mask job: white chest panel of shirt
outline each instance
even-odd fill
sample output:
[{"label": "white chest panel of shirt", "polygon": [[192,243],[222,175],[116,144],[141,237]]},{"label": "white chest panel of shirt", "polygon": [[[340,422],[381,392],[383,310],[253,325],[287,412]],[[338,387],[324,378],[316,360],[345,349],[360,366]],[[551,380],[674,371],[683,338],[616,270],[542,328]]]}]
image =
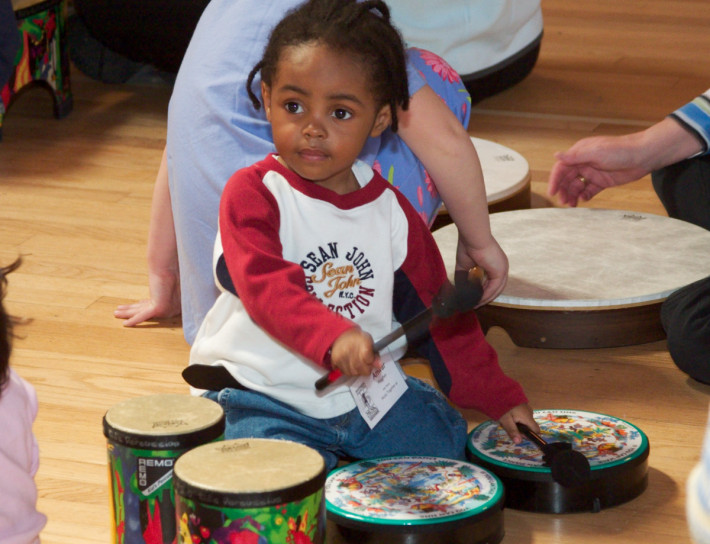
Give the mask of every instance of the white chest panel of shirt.
[{"label": "white chest panel of shirt", "polygon": [[[264,177],[264,182],[278,202],[280,220],[279,235],[282,243],[284,259],[300,264],[306,276],[306,289],[330,309],[357,323],[375,337],[388,333],[392,327],[392,297],[394,273],[401,265],[406,255],[408,229],[405,215],[397,204],[395,195],[388,190],[375,200],[351,209],[342,209],[330,202],[310,197],[295,189],[278,173],[271,172]],[[360,162],[354,170],[362,187],[372,176],[371,168]]]}]

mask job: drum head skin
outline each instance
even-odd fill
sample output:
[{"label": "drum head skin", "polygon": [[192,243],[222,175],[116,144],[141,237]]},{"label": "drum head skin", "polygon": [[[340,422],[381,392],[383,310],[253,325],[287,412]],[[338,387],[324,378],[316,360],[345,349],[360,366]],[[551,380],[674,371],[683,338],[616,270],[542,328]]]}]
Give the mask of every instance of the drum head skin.
[{"label": "drum head skin", "polygon": [[219,404],[206,398],[187,395],[171,394],[162,394],[132,398],[116,404],[107,411],[103,419],[104,434],[109,440],[126,447],[141,449],[169,450],[188,449],[217,439],[223,434],[225,423],[223,410]]},{"label": "drum head skin", "polygon": [[502,483],[494,474],[471,463],[441,458],[440,457],[388,457],[356,462],[332,471],[325,483],[327,517],[336,524],[345,541],[349,543],[361,543],[494,544],[500,542],[504,535],[502,507],[504,496]]},{"label": "drum head skin", "polygon": [[204,445],[189,451],[178,460],[175,467],[175,491],[184,497],[219,507],[258,508],[292,502],[314,494],[322,489],[326,477],[325,464],[321,455],[315,450],[302,444],[284,440],[268,439],[234,439]]},{"label": "drum head skin", "polygon": [[305,445],[285,440],[249,438],[245,439],[231,439],[198,447],[186,453],[176,461],[174,474],[175,500],[175,513],[180,529],[180,543],[302,543],[323,544],[325,540],[326,518],[323,487],[326,477],[325,462],[319,452]]},{"label": "drum head skin", "polygon": [[527,196],[527,205],[522,207],[529,207],[530,189],[530,174],[528,162],[521,154],[507,147],[492,141],[471,137],[480,161],[484,179],[488,206],[493,206],[524,192]]},{"label": "drum head skin", "polygon": [[492,471],[503,481],[506,492],[506,507],[535,512],[562,513],[599,510],[626,502],[640,495],[647,486],[648,457],[650,449],[648,438],[638,427],[615,417],[592,412],[573,410],[535,410],[534,416],[541,429],[540,436],[548,442],[569,442],[590,461],[591,473],[589,481],[577,487],[564,487],[553,480],[549,467],[544,466],[540,449],[528,440],[516,446],[496,421],[487,421],[476,427],[469,435],[467,451],[470,460]]}]

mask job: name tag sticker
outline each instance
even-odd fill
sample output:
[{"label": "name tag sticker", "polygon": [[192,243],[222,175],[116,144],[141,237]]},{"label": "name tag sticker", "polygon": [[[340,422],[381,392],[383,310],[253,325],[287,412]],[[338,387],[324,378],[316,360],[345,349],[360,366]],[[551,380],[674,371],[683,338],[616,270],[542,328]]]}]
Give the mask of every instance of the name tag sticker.
[{"label": "name tag sticker", "polygon": [[399,364],[392,357],[389,351],[380,353],[383,366],[380,370],[373,371],[372,375],[365,377],[358,377],[349,387],[359,411],[371,429],[375,427],[408,388],[405,380],[405,376]]}]

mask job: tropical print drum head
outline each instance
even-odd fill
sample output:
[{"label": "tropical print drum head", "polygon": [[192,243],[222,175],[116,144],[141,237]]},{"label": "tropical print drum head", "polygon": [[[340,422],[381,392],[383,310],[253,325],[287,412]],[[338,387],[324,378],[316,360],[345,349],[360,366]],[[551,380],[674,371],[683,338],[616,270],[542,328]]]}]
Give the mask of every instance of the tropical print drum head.
[{"label": "tropical print drum head", "polygon": [[[573,410],[535,410],[534,417],[541,429],[540,436],[547,442],[570,442],[574,449],[584,454],[589,461],[592,470],[610,467],[631,461],[648,450],[648,440],[645,434],[637,427],[623,420],[610,416],[592,412]],[[469,452],[481,459],[493,464],[505,467],[542,472],[551,470],[544,466],[540,449],[530,441],[526,440],[516,446],[497,422],[492,420],[482,423],[469,434],[468,443]]]},{"label": "tropical print drum head", "polygon": [[470,463],[435,457],[389,457],[356,462],[331,472],[325,484],[326,504],[329,514],[351,520],[376,524],[399,525],[420,525],[453,521],[482,513],[502,502],[503,494],[502,484],[495,475],[482,468]]}]

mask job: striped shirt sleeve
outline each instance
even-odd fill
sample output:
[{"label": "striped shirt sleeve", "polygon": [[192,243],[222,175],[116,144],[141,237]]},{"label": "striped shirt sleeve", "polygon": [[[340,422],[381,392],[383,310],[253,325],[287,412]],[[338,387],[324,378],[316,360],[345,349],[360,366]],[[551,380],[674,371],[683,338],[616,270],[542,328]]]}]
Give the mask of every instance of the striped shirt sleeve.
[{"label": "striped shirt sleeve", "polygon": [[697,156],[710,154],[710,89],[693,100],[672,113],[671,116],[683,125],[687,129],[693,133],[704,146],[703,151],[693,156]]}]

